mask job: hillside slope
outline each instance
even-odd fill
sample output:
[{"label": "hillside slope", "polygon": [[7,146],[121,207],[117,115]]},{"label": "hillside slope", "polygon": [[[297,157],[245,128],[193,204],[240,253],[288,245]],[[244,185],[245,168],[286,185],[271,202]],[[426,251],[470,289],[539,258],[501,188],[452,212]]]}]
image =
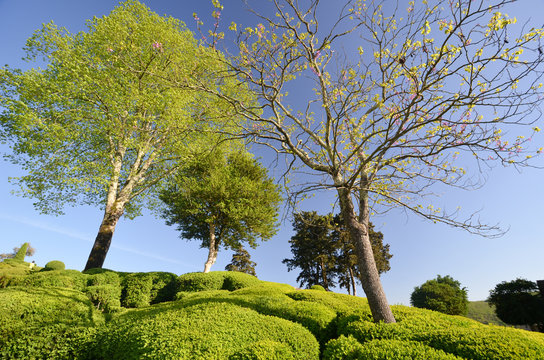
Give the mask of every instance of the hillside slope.
[{"label": "hillside slope", "polygon": [[230,360],[273,359],[481,359],[544,359],[544,335],[515,329],[482,324],[474,320],[403,306],[392,306],[397,322],[393,324],[373,323],[366,299],[317,290],[296,290],[288,285],[261,281],[247,274],[232,272],[192,273],[179,276],[168,273],[123,273],[99,269],[83,273],[73,270],[30,272],[21,267],[0,263],[0,357],[4,359],[37,358],[60,359],[221,359]]}]

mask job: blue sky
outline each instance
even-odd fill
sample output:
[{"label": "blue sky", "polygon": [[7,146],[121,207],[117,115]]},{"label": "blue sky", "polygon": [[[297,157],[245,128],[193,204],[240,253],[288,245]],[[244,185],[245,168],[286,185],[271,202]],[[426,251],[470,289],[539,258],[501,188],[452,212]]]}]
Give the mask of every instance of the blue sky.
[{"label": "blue sky", "polygon": [[[497,283],[519,277],[535,280],[544,278],[544,238],[542,228],[544,193],[544,170],[526,168],[519,171],[513,168],[496,168],[480,175],[488,179],[481,189],[469,192],[460,190],[442,189],[442,196],[436,200],[436,205],[453,209],[460,205],[466,212],[479,211],[482,219],[491,223],[499,223],[510,231],[499,239],[487,239],[442,225],[421,220],[398,210],[373,219],[376,229],[384,233],[384,241],[391,245],[391,270],[381,277],[390,304],[409,304],[409,297],[414,287],[438,275],[450,275],[468,289],[469,300],[483,300]],[[33,208],[32,201],[10,194],[14,187],[8,183],[8,178],[22,174],[19,168],[0,159],[0,252],[6,252],[28,240],[37,251],[33,258],[40,266],[51,260],[61,260],[70,268],[80,270],[84,267],[102,217],[101,210],[88,207],[66,208],[66,215],[57,217],[41,215]],[[202,270],[208,251],[199,248],[198,243],[180,239],[175,229],[149,213],[134,220],[121,220],[118,225],[104,266],[118,271],[168,271],[178,274]],[[21,62],[25,40],[43,23],[51,20],[73,32],[83,30],[86,19],[107,14],[118,2],[107,0],[82,1],[66,0],[0,0],[0,64],[8,64],[12,67],[28,68],[28,64]],[[290,221],[286,220],[274,238],[249,252],[257,263],[257,274],[261,279],[296,285],[296,271],[288,272],[281,260],[291,256],[288,241],[292,234]],[[156,12],[179,18],[194,30],[192,12],[197,12],[204,21],[211,22],[211,6],[207,0],[151,0],[143,2]],[[522,0],[506,13],[517,18],[519,23],[528,20],[537,27],[544,24],[544,5],[541,0]],[[224,0],[223,24],[225,28],[233,20],[244,25],[252,21],[239,0]],[[332,193],[322,193],[302,204],[303,209],[327,213],[334,198]],[[231,258],[231,251],[222,251],[212,270],[223,270]],[[0,144],[0,152],[7,153],[10,148]],[[540,137],[533,140],[544,147],[544,140]],[[540,158],[536,163],[543,165]]]}]

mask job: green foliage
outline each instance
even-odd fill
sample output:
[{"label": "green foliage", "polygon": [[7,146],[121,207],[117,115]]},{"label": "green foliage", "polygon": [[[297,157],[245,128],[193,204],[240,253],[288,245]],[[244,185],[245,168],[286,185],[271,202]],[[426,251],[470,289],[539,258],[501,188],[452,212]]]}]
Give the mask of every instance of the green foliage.
[{"label": "green foliage", "polygon": [[289,346],[283,343],[269,340],[263,340],[251,344],[242,350],[230,356],[228,360],[292,360],[298,358],[293,352]]},{"label": "green foliage", "polygon": [[468,306],[468,310],[466,316],[471,319],[478,321],[484,324],[492,324],[497,325],[506,326],[507,324],[498,318],[495,312],[495,307],[489,303],[485,301],[469,301]]},{"label": "green foliage", "polygon": [[217,290],[222,289],[224,281],[224,274],[221,272],[214,272],[204,273],[197,272],[193,273],[189,273],[181,275],[178,279],[180,291],[195,292],[202,291]]},{"label": "green foliage", "polygon": [[433,348],[463,358],[477,360],[502,359],[506,360],[523,359],[544,359],[544,335],[515,329],[481,324],[475,321],[461,317],[447,315],[427,310],[400,306],[392,306],[397,323],[389,324],[372,322],[369,314],[347,316],[342,318],[338,322],[338,333],[347,336],[351,335],[363,344],[373,340],[391,340],[414,341]]},{"label": "green foliage", "polygon": [[310,286],[310,289],[313,290],[322,291],[326,291],[326,290],[323,286],[319,285],[315,284],[317,285],[314,285]]},{"label": "green foliage", "polygon": [[48,262],[43,269],[43,271],[61,270],[65,270],[65,265],[62,261],[54,260]]},{"label": "green foliage", "polygon": [[267,171],[248,153],[242,150],[221,148],[214,151],[203,158],[197,158],[179,171],[174,182],[167,188],[162,191],[160,197],[166,206],[162,213],[168,225],[176,225],[182,238],[200,240],[203,248],[208,248],[216,254],[220,247],[239,249],[244,242],[255,248],[258,239],[269,240],[276,232],[279,204],[281,200],[279,188],[268,175]]},{"label": "green foliage", "polygon": [[[301,271],[297,278],[301,286],[321,285],[327,290],[337,284],[341,287],[345,288],[351,293],[355,293],[355,288],[360,276],[355,249],[349,237],[349,233],[345,228],[344,222],[340,215],[319,215],[314,211],[294,214],[293,227],[295,234],[289,241],[291,245],[292,259],[285,259],[281,262],[287,265],[288,272],[298,267]],[[382,273],[390,270],[389,261],[392,256],[389,252],[389,244],[383,244],[383,233],[374,231],[374,226],[370,222],[370,239],[378,272]]]},{"label": "green foliage", "polygon": [[57,358],[62,359],[77,359],[84,351],[86,343],[92,339],[93,327],[103,324],[104,320],[84,294],[74,290],[54,288],[42,288],[10,287],[0,290],[0,325],[0,358],[5,359]]},{"label": "green foliage", "polygon": [[495,310],[498,317],[506,323],[516,325],[535,325],[540,331],[544,332],[544,300],[540,294],[536,283],[525,279],[515,279],[517,280],[506,282],[506,281],[496,285],[494,289],[490,291],[488,302],[495,306]]},{"label": "green foliage", "polygon": [[461,283],[448,276],[441,277],[439,274],[436,279],[430,280],[418,287],[415,287],[410,299],[412,306],[433,310],[452,315],[461,315],[466,314],[468,306],[468,301],[466,288],[461,288]]},{"label": "green foliage", "polygon": [[8,286],[42,287],[54,287],[72,289],[80,290],[81,291],[87,286],[88,276],[75,270],[53,270],[49,271],[43,271],[30,273],[28,276],[13,277],[9,282]]},{"label": "green foliage", "polygon": [[121,305],[120,299],[121,297],[121,288],[117,285],[106,284],[104,285],[96,285],[88,286],[85,290],[85,292],[98,310],[108,312],[113,312],[119,309]]},{"label": "green foliage", "polygon": [[248,273],[232,271],[224,273],[224,283],[223,281],[222,289],[233,291],[244,288],[261,284],[262,282],[255,277],[255,276]]},{"label": "green foliage", "polygon": [[13,259],[16,260],[20,261],[24,261],[29,245],[28,243],[24,243],[19,250],[18,250]]},{"label": "green foliage", "polygon": [[363,346],[354,338],[351,335],[346,337],[342,334],[339,338],[331,340],[327,343],[323,353],[323,360],[356,360],[363,359],[361,355],[363,350]]},{"label": "green foliage", "polygon": [[[207,303],[184,307],[176,304],[122,314],[106,328],[104,328],[91,352],[93,358],[124,359],[158,358],[171,359],[227,359],[237,353],[241,355],[258,353],[258,349],[270,348],[270,344],[254,344],[263,341],[276,342],[288,347],[293,355],[292,359],[319,359],[319,346],[314,337],[301,326],[282,319],[262,315],[252,310],[231,304],[223,303]],[[247,348],[253,344],[253,352]]]},{"label": "green foliage", "polygon": [[251,261],[250,254],[243,247],[239,247],[235,252],[232,257],[231,261],[227,266],[226,264],[225,270],[230,271],[234,271],[246,273],[251,275],[256,276],[255,266],[257,265],[255,262]]},{"label": "green foliage", "polygon": [[122,291],[121,302],[124,307],[133,308],[148,306],[155,303],[174,300],[178,289],[178,284],[177,275],[171,273],[159,272],[152,272],[148,273],[132,273],[125,276],[122,282]]}]

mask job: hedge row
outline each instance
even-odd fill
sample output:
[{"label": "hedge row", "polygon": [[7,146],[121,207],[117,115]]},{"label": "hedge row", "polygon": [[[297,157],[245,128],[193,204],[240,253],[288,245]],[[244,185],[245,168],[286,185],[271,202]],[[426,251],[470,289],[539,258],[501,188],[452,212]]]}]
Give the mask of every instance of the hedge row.
[{"label": "hedge row", "polygon": [[150,308],[128,312],[119,316],[99,333],[94,347],[89,350],[91,358],[124,359],[140,359],[144,358],[163,359],[269,359],[265,355],[278,350],[283,359],[319,359],[319,345],[309,331],[300,325],[279,318],[262,315],[250,309],[227,303],[210,302],[205,304],[198,304],[191,306],[180,306],[180,304],[161,304],[160,311]]},{"label": "hedge row", "polygon": [[411,308],[403,306],[393,306],[393,312],[397,320],[395,324],[374,323],[356,316],[346,317],[339,321],[339,333],[347,336],[351,335],[362,344],[375,340],[388,340],[392,339],[416,342],[466,359],[483,360],[501,359],[506,360],[513,359],[544,359],[544,335],[511,328],[484,325],[472,320],[457,316],[450,316],[428,310]]}]

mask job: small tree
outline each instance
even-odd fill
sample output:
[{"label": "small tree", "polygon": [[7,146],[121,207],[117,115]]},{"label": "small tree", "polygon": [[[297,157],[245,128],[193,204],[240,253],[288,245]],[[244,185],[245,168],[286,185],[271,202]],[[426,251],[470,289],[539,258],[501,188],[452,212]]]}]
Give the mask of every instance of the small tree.
[{"label": "small tree", "polygon": [[231,261],[225,268],[225,270],[230,271],[234,271],[246,273],[251,275],[256,276],[255,266],[258,265],[251,260],[249,252],[240,246],[233,255]]},{"label": "small tree", "polygon": [[168,225],[176,225],[183,238],[200,240],[202,247],[208,248],[208,257],[203,271],[209,273],[211,266],[215,263],[220,246],[237,249],[245,242],[256,248],[258,238],[268,241],[276,232],[279,204],[281,200],[279,189],[268,176],[266,170],[245,151],[235,151],[229,152],[224,149],[218,149],[210,155],[193,161],[178,172],[173,183],[161,192],[160,198],[166,206],[162,213]]},{"label": "small tree", "polygon": [[529,325],[532,329],[544,332],[544,300],[540,295],[536,283],[525,279],[519,278],[515,280],[502,282],[496,285],[494,289],[490,291],[490,295],[487,300],[490,305],[494,305],[497,316],[506,323],[513,325]]},{"label": "small tree", "polygon": [[420,286],[415,288],[411,296],[411,302],[412,306],[438,311],[450,315],[461,315],[466,314],[468,307],[467,288],[461,288],[461,283],[448,276],[441,277],[439,274],[436,279],[429,280]]},{"label": "small tree", "polygon": [[[33,256],[35,252],[35,248],[31,247],[29,243],[25,243],[20,247],[22,248],[16,247],[14,247],[12,253],[6,253],[0,254],[0,259],[6,259],[15,258],[24,261],[25,256]],[[21,252],[24,251],[24,253]]]}]

